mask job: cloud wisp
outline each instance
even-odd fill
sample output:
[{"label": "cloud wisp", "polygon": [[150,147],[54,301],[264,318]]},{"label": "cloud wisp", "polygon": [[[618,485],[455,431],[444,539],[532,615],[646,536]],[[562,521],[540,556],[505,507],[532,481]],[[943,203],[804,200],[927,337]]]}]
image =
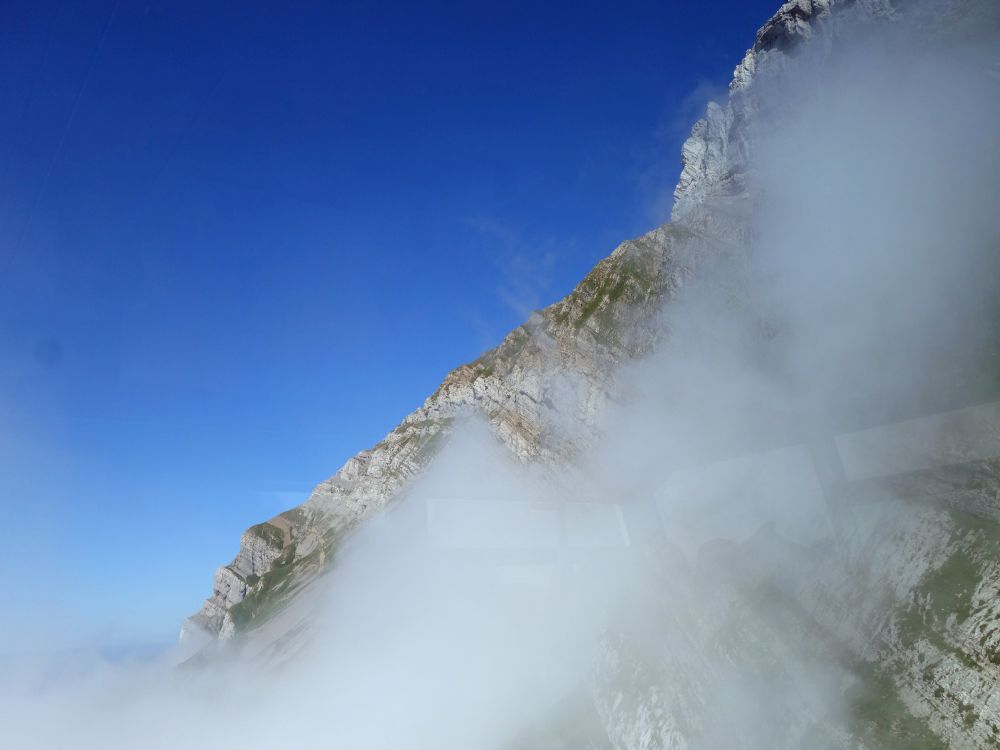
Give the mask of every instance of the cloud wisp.
[{"label": "cloud wisp", "polygon": [[[353,535],[321,590],[308,641],[292,659],[220,659],[206,666],[68,664],[52,669],[18,668],[0,683],[0,715],[9,747],[42,749],[327,746],[357,750],[533,747],[548,725],[598,747],[640,748],[652,731],[665,748],[791,747],[819,727],[831,743],[846,720],[842,697],[850,669],[778,613],[812,581],[811,551],[842,543],[844,528],[830,455],[842,474],[891,472],[896,464],[850,457],[874,427],[974,404],[997,334],[1000,162],[1000,89],[995,74],[1000,48],[996,25],[929,27],[919,8],[891,23],[869,24],[847,12],[812,44],[754,83],[747,195],[718,208],[748,227],[745,247],[705,238],[691,248],[700,255],[698,271],[663,315],[666,343],[658,353],[620,373],[621,403],[601,418],[602,438],[567,473],[515,463],[475,419],[457,429],[432,466],[393,507]],[[536,289],[517,282],[510,295],[532,298]],[[922,424],[935,435],[958,417]]]}]

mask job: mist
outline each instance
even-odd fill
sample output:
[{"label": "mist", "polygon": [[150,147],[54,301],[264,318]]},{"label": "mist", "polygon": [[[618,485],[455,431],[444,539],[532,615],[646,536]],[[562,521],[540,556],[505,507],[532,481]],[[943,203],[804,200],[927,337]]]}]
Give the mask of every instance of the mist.
[{"label": "mist", "polygon": [[[349,536],[331,572],[309,591],[309,631],[289,633],[290,656],[224,649],[205,662],[172,654],[154,663],[111,665],[101,662],[22,665],[0,678],[0,720],[11,748],[343,747],[355,750],[580,747],[650,748],[833,747],[844,738],[853,670],[775,606],[838,572],[818,571],[824,561],[848,558],[865,529],[907,523],[908,506],[897,497],[848,515],[848,499],[822,459],[834,445],[851,480],[850,447],[881,425],[972,407],[995,398],[1000,244],[1000,41],[995,12],[984,5],[976,24],[953,23],[927,33],[931,3],[877,24],[863,11],[842,11],[806,46],[744,91],[747,162],[745,191],[708,198],[707,209],[740,229],[741,242],[695,233],[685,251],[692,271],[658,322],[665,342],[655,354],[622,368],[594,439],[569,466],[533,466],[514,460],[485,424],[472,416],[456,428],[433,464],[394,504]],[[866,475],[896,471],[880,458]],[[935,421],[919,450],[935,443]]]}]

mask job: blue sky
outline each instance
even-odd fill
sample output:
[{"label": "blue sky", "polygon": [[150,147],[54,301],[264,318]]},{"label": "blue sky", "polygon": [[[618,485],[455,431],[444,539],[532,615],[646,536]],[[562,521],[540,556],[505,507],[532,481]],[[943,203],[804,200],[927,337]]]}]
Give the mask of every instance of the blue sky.
[{"label": "blue sky", "polygon": [[297,503],[353,453],[377,441],[430,393],[448,370],[495,344],[528,313],[562,296],[619,242],[665,220],[684,135],[707,97],[723,90],[734,66],[777,1],[712,3],[476,4],[397,6],[385,3],[232,4],[129,2],[27,3],[5,8],[0,35],[0,504],[4,520],[5,610],[22,613],[0,625],[7,650],[84,643],[166,642],[209,592],[213,568],[230,560],[243,528]]}]

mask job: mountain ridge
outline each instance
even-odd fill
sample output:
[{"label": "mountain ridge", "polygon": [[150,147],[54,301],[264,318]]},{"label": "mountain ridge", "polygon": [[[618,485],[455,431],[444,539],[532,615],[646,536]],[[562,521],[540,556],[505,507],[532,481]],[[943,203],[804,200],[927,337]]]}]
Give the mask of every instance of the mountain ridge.
[{"label": "mountain ridge", "polygon": [[[542,361],[582,375],[591,391],[581,404],[568,405],[583,426],[592,425],[614,366],[653,350],[659,331],[648,324],[689,270],[690,251],[672,270],[666,266],[679,252],[677,240],[697,237],[697,207],[722,193],[736,191],[732,179],[738,160],[728,150],[735,121],[727,108],[711,103],[704,117],[696,122],[681,151],[682,169],[670,222],[621,245],[597,264],[571,292],[510,332],[498,346],[448,373],[436,391],[382,440],[352,457],[331,477],[317,485],[305,503],[246,530],[235,559],[216,571],[212,593],[199,612],[187,619],[181,631],[182,641],[196,629],[229,638],[239,627],[229,611],[249,596],[259,597],[271,590],[267,577],[281,560],[305,577],[319,573],[331,558],[333,542],[361,519],[383,507],[425,467],[454,420],[465,408],[484,412],[498,437],[519,460],[552,461],[573,452],[572,446],[547,446],[541,438],[546,434]],[[786,3],[765,23],[733,73],[732,92],[749,87],[755,71],[772,50],[786,50],[810,36],[812,23],[830,16],[833,0],[795,0]],[[721,236],[715,224],[712,243],[736,238]],[[507,382],[495,372],[498,363],[511,381]],[[532,361],[535,368],[525,367],[516,356]]]},{"label": "mountain ridge", "polygon": [[[332,558],[334,543],[356,523],[385,506],[425,467],[457,418],[470,411],[484,414],[500,440],[518,460],[554,461],[575,453],[573,445],[552,445],[551,408],[545,405],[545,364],[583,379],[587,394],[576,403],[558,405],[573,414],[586,433],[609,393],[611,373],[622,363],[653,350],[660,330],[649,324],[694,265],[694,255],[712,245],[743,240],[740,222],[719,222],[718,200],[740,195],[745,188],[740,167],[746,163],[746,145],[739,133],[744,106],[733,98],[750,87],[757,69],[776,62],[812,35],[813,25],[829,18],[834,8],[854,5],[855,0],[792,0],[783,4],[757,33],[754,42],[734,70],[729,105],[708,104],[706,115],[695,123],[681,150],[682,168],[670,222],[621,245],[594,267],[570,294],[537,313],[478,358],[449,372],[434,393],[381,441],[350,458],[333,476],[317,485],[306,502],[249,529],[242,536],[235,560],[216,571],[212,593],[199,612],[186,620],[181,632],[182,640],[198,629],[227,639],[255,618],[229,612],[249,597],[258,599],[275,597],[274,579],[289,587],[291,574],[305,579],[322,571]],[[716,216],[704,215],[710,205]]]},{"label": "mountain ridge", "polygon": [[[810,547],[790,542],[767,526],[743,542],[710,546],[677,574],[675,559],[662,549],[645,550],[661,590],[651,608],[666,625],[652,644],[647,633],[608,633],[590,691],[565,711],[580,712],[578,726],[598,729],[593,748],[690,749],[698,736],[732,747],[720,738],[713,693],[733,679],[804,662],[817,663],[840,680],[842,706],[811,705],[795,674],[782,674],[788,693],[773,702],[790,715],[773,717],[788,747],[871,748],[1000,748],[1000,541],[1000,471],[996,459],[974,461],[959,454],[947,465],[871,481],[838,481],[823,490],[844,507],[830,519],[830,537]],[[996,27],[998,11],[971,0],[934,4],[872,0],[791,0],[763,25],[735,70],[727,103],[709,105],[681,149],[682,167],[670,223],[618,246],[569,295],[535,314],[482,356],[451,371],[432,395],[379,443],[351,458],[303,504],[245,532],[235,561],[217,572],[212,595],[184,627],[231,640],[265,630],[258,653],[271,656],[299,637],[303,617],[285,605],[305,602],[347,533],[401,496],[467,415],[480,415],[512,458],[531,465],[567,467],[601,436],[598,415],[619,396],[615,374],[622,366],[659,351],[667,334],[660,313],[707,263],[730,263],[753,240],[755,199],[747,172],[752,146],[747,131],[757,116],[756,80],[778,77],[803,43],[820,37],[820,53],[834,47],[844,11],[865,24],[890,23],[910,11],[935,33],[944,16],[974,25],[979,11]],[[701,582],[720,564],[736,576],[701,593]],[[756,696],[759,711],[775,710],[768,696]]]}]

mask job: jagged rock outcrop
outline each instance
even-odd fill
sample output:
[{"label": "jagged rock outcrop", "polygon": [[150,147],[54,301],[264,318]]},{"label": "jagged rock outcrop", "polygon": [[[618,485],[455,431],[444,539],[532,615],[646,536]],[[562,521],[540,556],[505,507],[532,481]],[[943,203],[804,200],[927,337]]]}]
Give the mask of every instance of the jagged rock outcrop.
[{"label": "jagged rock outcrop", "polygon": [[710,101],[705,116],[697,121],[682,148],[682,170],[674,194],[675,200],[671,215],[672,222],[707,228],[716,236],[719,231],[719,203],[721,198],[742,195],[746,190],[746,166],[748,162],[748,143],[744,125],[753,117],[755,106],[750,86],[758,70],[781,67],[796,46],[812,37],[815,25],[830,18],[832,8],[853,5],[853,0],[838,3],[834,0],[792,0],[782,5],[777,12],[757,33],[754,43],[736,67],[730,85],[730,100],[723,105]]}]

